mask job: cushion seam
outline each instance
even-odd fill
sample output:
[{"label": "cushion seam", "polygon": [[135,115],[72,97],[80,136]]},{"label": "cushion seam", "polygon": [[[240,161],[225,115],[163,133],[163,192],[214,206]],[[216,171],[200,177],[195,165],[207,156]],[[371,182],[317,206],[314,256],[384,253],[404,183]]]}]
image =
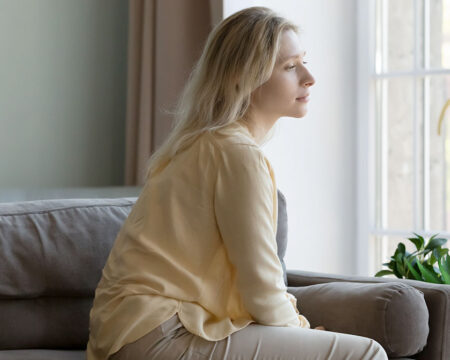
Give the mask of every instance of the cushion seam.
[{"label": "cushion seam", "polygon": [[32,214],[43,214],[50,213],[56,211],[60,211],[76,209],[83,208],[105,207],[123,207],[132,206],[136,203],[134,202],[132,203],[120,205],[109,204],[99,205],[77,205],[52,209],[46,210],[42,210],[30,211],[26,212],[14,213],[0,214],[0,219],[1,217],[14,216],[20,216]]}]

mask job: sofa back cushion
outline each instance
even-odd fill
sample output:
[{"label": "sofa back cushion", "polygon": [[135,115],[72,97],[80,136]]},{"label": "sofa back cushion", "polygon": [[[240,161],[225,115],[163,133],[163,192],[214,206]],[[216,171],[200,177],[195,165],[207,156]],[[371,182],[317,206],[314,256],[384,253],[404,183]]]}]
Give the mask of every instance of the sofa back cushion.
[{"label": "sofa back cushion", "polygon": [[282,266],[285,285],[288,286],[287,271],[284,259],[287,247],[288,224],[287,209],[286,199],[282,192],[278,188],[277,190],[278,213],[277,224],[277,228],[276,237],[278,258],[279,258]]},{"label": "sofa back cushion", "polygon": [[85,348],[88,338],[89,312],[92,305],[94,293],[104,265],[116,236],[137,198],[118,198],[116,199],[72,199],[31,201],[0,204],[0,333],[0,349],[37,348]]},{"label": "sofa back cushion", "polygon": [[[28,201],[0,204],[0,334],[0,349],[57,348],[85,349],[89,333],[89,313],[92,306],[94,294],[104,266],[115,239],[137,198],[94,199],[68,199]],[[283,258],[286,250],[287,236],[287,222],[284,196],[278,191],[279,209],[277,237],[278,247],[278,255],[283,266],[286,285],[287,281]]]}]

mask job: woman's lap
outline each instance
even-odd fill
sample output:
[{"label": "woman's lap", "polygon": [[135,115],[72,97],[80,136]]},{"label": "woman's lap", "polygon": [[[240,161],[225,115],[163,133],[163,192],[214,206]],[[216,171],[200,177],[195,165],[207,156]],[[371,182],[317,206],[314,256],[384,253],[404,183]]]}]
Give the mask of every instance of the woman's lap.
[{"label": "woman's lap", "polygon": [[175,315],[145,336],[130,344],[125,345],[121,350],[111,356],[108,360],[187,359],[192,360],[215,359],[239,360],[256,359],[261,360],[265,359],[326,360],[387,360],[388,358],[383,348],[374,340],[364,337],[340,333],[302,328],[266,326],[253,323],[242,329],[219,341],[209,341],[188,332],[179,320],[178,315]]}]

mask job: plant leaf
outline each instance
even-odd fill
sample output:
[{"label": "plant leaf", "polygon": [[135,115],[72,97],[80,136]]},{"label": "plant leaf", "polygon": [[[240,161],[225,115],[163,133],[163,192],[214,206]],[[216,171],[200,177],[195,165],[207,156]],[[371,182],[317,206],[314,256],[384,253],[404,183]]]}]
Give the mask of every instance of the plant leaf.
[{"label": "plant leaf", "polygon": [[441,280],[443,280],[445,284],[449,284],[450,286],[450,257],[447,253],[447,255],[443,256],[439,259],[438,263],[441,273]]},{"label": "plant leaf", "polygon": [[431,253],[431,254],[427,261],[430,266],[434,266],[432,265],[437,262],[438,258],[440,257],[439,254],[438,249],[435,248]]},{"label": "plant leaf", "polygon": [[404,271],[403,266],[404,268],[403,259],[403,254],[400,252],[398,252],[396,256],[396,260],[395,267],[397,271],[400,275],[399,277],[402,278],[404,275]]},{"label": "plant leaf", "polygon": [[447,239],[443,238],[430,238],[429,242],[428,243],[425,248],[425,250],[432,250],[441,246],[447,242]]},{"label": "plant leaf", "polygon": [[417,264],[420,270],[422,275],[426,282],[442,284],[443,283],[442,281],[435,272],[433,268],[429,268],[429,265],[425,263],[423,264],[422,265],[419,261]]},{"label": "plant leaf", "polygon": [[422,240],[419,238],[408,238],[409,240],[413,242],[416,247],[416,248],[418,251],[422,249],[423,245],[423,237]]},{"label": "plant leaf", "polygon": [[395,275],[393,271],[387,270],[382,270],[378,271],[375,275],[375,277],[380,277],[386,275]]},{"label": "plant leaf", "polygon": [[397,269],[397,263],[395,262],[394,261],[390,267],[396,276],[398,278],[402,278],[402,276],[398,270]]},{"label": "plant leaf", "polygon": [[399,242],[397,246],[396,252],[395,252],[394,256],[397,256],[398,253],[405,254],[406,248],[404,243],[403,242]]},{"label": "plant leaf", "polygon": [[404,277],[397,271],[399,270],[395,269],[393,271],[396,277],[401,279]]},{"label": "plant leaf", "polygon": [[413,265],[412,265],[408,259],[409,258],[404,258],[404,260],[410,271],[414,278],[415,279],[420,281],[424,281],[424,280],[420,273],[414,269]]},{"label": "plant leaf", "polygon": [[[417,237],[418,242],[417,240],[419,247],[418,245],[418,248],[416,244],[417,250],[419,250],[423,249],[424,243],[425,242],[423,237],[421,236],[416,233],[414,233]],[[410,240],[412,240],[414,243],[414,240],[411,239],[413,239],[415,238],[410,238]]]},{"label": "plant leaf", "polygon": [[449,249],[447,248],[443,248],[439,249],[435,249],[439,252],[441,257],[447,254],[449,254]]}]

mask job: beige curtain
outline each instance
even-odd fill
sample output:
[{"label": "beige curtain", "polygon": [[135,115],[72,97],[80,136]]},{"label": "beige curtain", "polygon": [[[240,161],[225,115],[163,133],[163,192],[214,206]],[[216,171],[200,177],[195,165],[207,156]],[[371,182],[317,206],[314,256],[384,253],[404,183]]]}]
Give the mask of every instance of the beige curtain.
[{"label": "beige curtain", "polygon": [[207,37],[212,28],[222,17],[222,0],[129,0],[128,70],[127,89],[125,179],[125,185],[143,185],[146,163],[150,156],[164,140],[171,129],[172,117],[163,110],[172,108],[188,77],[194,63],[200,55]]}]

